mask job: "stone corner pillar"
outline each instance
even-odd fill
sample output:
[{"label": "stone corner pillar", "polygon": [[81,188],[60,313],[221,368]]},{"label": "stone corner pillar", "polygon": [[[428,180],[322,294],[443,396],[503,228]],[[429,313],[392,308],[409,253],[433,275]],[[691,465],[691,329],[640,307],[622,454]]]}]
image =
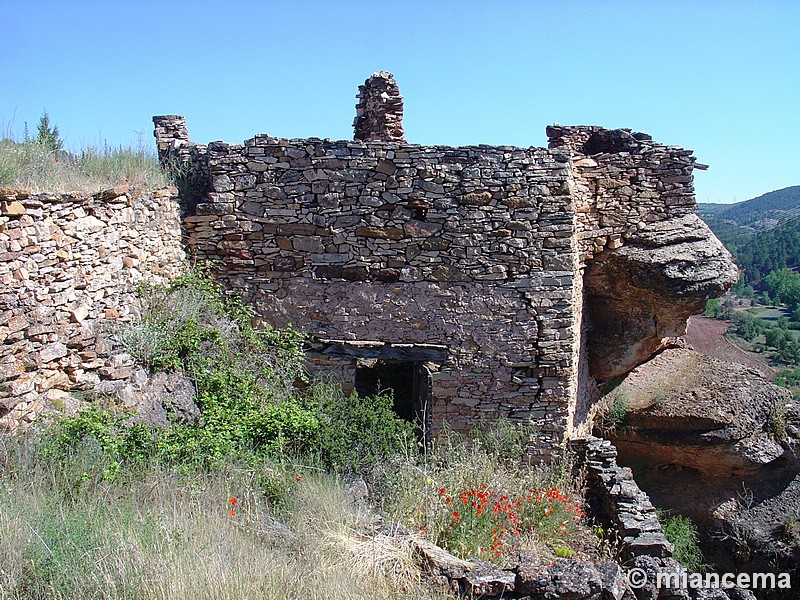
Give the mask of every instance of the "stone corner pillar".
[{"label": "stone corner pillar", "polygon": [[154,132],[158,153],[159,160],[163,163],[173,149],[181,145],[190,143],[188,131],[185,117],[180,115],[159,115],[152,118],[155,127]]}]

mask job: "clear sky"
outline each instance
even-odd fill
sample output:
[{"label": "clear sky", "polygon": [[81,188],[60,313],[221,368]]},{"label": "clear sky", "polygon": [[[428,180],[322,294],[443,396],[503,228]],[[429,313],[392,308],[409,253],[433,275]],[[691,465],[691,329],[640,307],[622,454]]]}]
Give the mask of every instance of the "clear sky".
[{"label": "clear sky", "polygon": [[240,142],[260,132],[276,136],[351,139],[357,86],[375,70],[393,71],[405,98],[405,136],[412,143],[460,145],[481,143],[526,146],[544,146],[546,124],[592,124],[646,131],[659,141],[691,148],[710,171],[695,173],[698,201],[732,202],[800,182],[800,0],[676,1],[531,0],[527,1],[301,1],[74,1],[0,0],[0,132],[21,138],[24,121],[33,129],[45,108],[69,147],[136,144],[138,135],[152,145],[152,114],[184,114],[193,140]]}]

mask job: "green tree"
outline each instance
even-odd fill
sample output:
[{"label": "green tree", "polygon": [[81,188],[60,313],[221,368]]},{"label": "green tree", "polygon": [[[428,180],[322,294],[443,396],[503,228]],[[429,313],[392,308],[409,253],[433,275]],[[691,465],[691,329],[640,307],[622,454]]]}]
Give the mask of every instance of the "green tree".
[{"label": "green tree", "polygon": [[59,135],[59,131],[57,125],[51,125],[48,113],[45,110],[40,118],[37,130],[37,137],[36,142],[54,151],[62,149],[63,143]]}]

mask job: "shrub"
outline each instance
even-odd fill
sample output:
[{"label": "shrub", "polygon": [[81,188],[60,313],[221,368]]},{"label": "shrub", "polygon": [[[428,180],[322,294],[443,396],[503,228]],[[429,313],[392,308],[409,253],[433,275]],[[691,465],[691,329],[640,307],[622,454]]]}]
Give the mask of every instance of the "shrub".
[{"label": "shrub", "polygon": [[393,409],[393,400],[390,394],[363,398],[354,393],[348,396],[330,385],[318,384],[312,394],[312,401],[320,423],[316,449],[319,459],[325,467],[340,471],[362,471],[367,467],[398,454],[407,455],[411,452],[416,441],[412,424],[398,418]]},{"label": "shrub", "polygon": [[704,562],[702,552],[699,546],[699,535],[696,527],[690,519],[680,515],[665,516],[661,512],[660,518],[664,535],[674,546],[673,557],[690,572],[704,572],[708,567]]},{"label": "shrub", "polygon": [[780,438],[785,435],[788,423],[786,414],[788,407],[788,403],[774,405],[770,411],[768,424],[769,432],[773,434],[775,437]]},{"label": "shrub", "polygon": [[115,480],[120,474],[123,466],[130,470],[148,463],[155,450],[155,440],[151,427],[131,422],[130,414],[113,412],[91,404],[87,408],[70,417],[56,423],[54,427],[46,433],[41,451],[44,457],[62,464],[64,472],[71,472],[74,477],[66,482],[67,487],[76,485],[97,473],[107,480]]},{"label": "shrub", "polygon": [[[289,456],[312,461],[337,471],[355,471],[377,463],[397,453],[408,454],[415,440],[412,424],[400,420],[392,410],[392,397],[361,398],[356,395],[345,396],[339,388],[319,382],[302,395],[295,387],[295,382],[304,381],[302,335],[290,328],[279,330],[257,330],[251,325],[252,315],[238,297],[227,297],[206,272],[196,270],[186,273],[167,285],[143,285],[139,291],[142,304],[140,321],[123,325],[114,333],[134,357],[154,370],[183,370],[194,380],[197,390],[196,402],[202,418],[194,424],[175,424],[157,431],[129,424],[131,416],[93,408],[63,421],[56,443],[63,450],[94,437],[113,462],[108,474],[113,475],[115,464],[140,461],[148,452],[150,457],[185,469],[215,469],[234,456],[247,457],[252,462],[268,457]],[[134,432],[143,436],[146,429],[150,437],[148,445],[134,443]]]}]

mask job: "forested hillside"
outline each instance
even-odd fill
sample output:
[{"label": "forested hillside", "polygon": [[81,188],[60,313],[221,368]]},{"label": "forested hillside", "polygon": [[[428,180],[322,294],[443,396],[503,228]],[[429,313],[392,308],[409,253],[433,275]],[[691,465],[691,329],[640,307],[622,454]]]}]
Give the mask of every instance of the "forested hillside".
[{"label": "forested hillside", "polygon": [[724,221],[741,226],[751,227],[755,230],[771,228],[784,221],[795,216],[800,216],[800,185],[776,190],[746,201],[730,204],[699,204],[698,213],[703,219]]},{"label": "forested hillside", "polygon": [[800,186],[794,186],[771,192],[750,200],[731,205],[713,204],[699,204],[698,213],[735,257],[736,262],[745,274],[747,281],[758,288],[763,288],[763,282],[770,272],[785,268],[795,269],[800,266]]}]

